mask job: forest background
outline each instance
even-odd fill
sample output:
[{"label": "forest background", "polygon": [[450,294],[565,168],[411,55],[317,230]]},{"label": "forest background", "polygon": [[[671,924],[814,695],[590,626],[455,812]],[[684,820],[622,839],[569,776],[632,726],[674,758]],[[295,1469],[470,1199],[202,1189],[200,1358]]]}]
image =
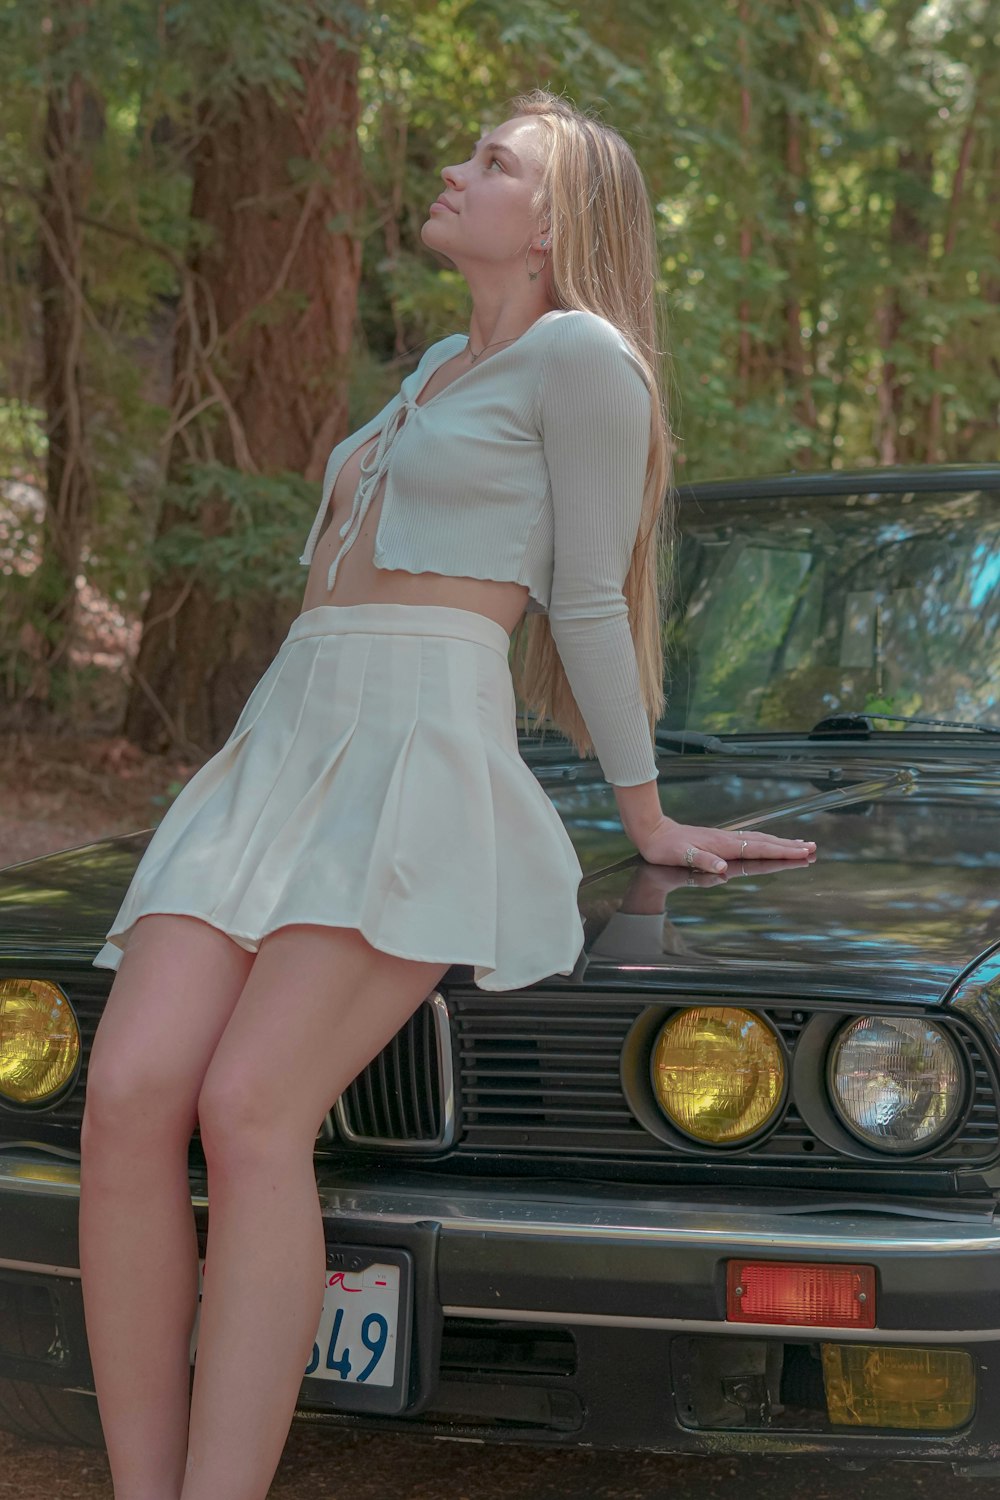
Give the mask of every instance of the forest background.
[{"label": "forest background", "polygon": [[[444,164],[462,160],[515,92],[544,85],[597,112],[629,138],[649,183],[658,230],[676,480],[898,463],[996,460],[1000,382],[1000,0],[403,0],[384,7],[362,0],[0,0],[0,796],[30,821],[26,798],[88,797],[100,829],[135,826],[223,741],[298,609],[305,576],[297,561],[330,448],[387,400],[428,343],[468,325],[465,283],[424,251],[418,235]],[[2,838],[0,864],[28,847]],[[80,807],[72,831],[90,832]]]}]

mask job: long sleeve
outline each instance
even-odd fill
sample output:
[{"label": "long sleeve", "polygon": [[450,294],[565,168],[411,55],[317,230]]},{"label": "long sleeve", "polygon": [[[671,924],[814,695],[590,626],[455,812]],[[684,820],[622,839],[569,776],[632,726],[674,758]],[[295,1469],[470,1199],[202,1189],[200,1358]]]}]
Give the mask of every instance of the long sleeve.
[{"label": "long sleeve", "polygon": [[604,777],[613,785],[637,785],[656,779],[657,771],[623,587],[639,525],[650,432],[651,399],[642,368],[618,331],[609,322],[590,313],[574,313],[559,319],[551,330],[541,372],[539,415],[554,512],[553,580],[548,613],[552,635],[575,698],[590,733]]}]

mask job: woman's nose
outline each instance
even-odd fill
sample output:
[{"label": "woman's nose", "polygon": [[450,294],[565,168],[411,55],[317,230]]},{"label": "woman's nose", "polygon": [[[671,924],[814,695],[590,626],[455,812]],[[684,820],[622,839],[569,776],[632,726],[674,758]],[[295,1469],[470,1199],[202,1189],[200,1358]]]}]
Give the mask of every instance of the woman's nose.
[{"label": "woman's nose", "polygon": [[460,187],[461,183],[460,172],[460,168],[453,166],[447,166],[441,170],[441,175],[447,186],[452,187]]}]

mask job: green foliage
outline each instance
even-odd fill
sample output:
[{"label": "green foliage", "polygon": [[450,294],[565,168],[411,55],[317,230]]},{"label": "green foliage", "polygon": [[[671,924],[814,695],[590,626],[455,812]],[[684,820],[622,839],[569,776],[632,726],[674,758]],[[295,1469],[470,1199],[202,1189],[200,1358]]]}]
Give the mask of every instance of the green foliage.
[{"label": "green foliage", "polygon": [[[179,517],[156,542],[151,553],[151,570],[154,577],[176,570],[184,577],[193,576],[219,601],[258,594],[291,599],[301,590],[302,577],[297,560],[302,547],[302,518],[313,506],[313,487],[296,474],[250,475],[218,463],[187,464],[182,477],[164,486],[164,502]],[[211,532],[204,525],[205,514],[211,515]]]},{"label": "green foliage", "polygon": [[335,33],[342,45],[356,47],[367,19],[367,6],[346,0],[263,0],[174,0],[163,18],[171,39],[171,51],[191,76],[197,95],[210,95],[217,106],[237,108],[249,90],[262,87],[278,101],[302,90],[302,76],[295,64]]},{"label": "green foliage", "polygon": [[[468,323],[467,286],[425,251],[419,233],[445,164],[464,159],[480,129],[501,118],[507,98],[539,84],[565,94],[620,128],[634,147],[654,201],[669,336],[667,363],[681,479],[918,459],[995,460],[1000,374],[994,351],[1000,275],[995,196],[1000,164],[1000,8],[996,0],[739,4],[676,0],[404,0],[381,8],[360,0],[177,0],[154,14],[134,0],[40,13],[20,0],[0,0],[0,41],[7,69],[0,105],[0,306],[0,457],[5,475],[41,487],[44,475],[41,415],[26,452],[16,413],[39,413],[37,274],[43,231],[37,207],[47,92],[82,78],[94,103],[83,151],[90,184],[82,233],[86,426],[97,496],[85,566],[91,582],[129,614],[138,610],[157,569],[193,570],[224,598],[260,590],[289,595],[300,581],[296,560],[317,488],[294,475],[250,476],[204,464],[166,488],[164,438],[169,428],[171,332],[181,286],[179,268],[202,232],[190,215],[191,164],[203,120],[243,108],[250,90],[261,87],[284,99],[302,88],[297,63],[332,31],[359,55],[365,197],[357,347],[349,400],[355,427],[385,401],[427,343]],[[163,504],[174,506],[178,520],[152,556],[148,552]],[[318,173],[305,152],[288,169],[302,187]],[[219,523],[211,536],[197,517],[207,501]],[[280,300],[261,316],[284,315]]]}]

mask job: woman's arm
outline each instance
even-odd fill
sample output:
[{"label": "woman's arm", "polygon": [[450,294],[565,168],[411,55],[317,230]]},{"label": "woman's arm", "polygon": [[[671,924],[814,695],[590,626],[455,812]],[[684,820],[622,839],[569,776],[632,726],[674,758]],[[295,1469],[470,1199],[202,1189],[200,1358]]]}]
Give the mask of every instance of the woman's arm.
[{"label": "woman's arm", "polygon": [[619,333],[603,319],[575,312],[552,325],[540,385],[539,412],[554,509],[554,566],[549,618],[553,638],[607,781],[613,786],[625,832],[648,862],[683,866],[688,848],[694,848],[691,868],[722,873],[729,858],[790,859],[809,857],[815,845],[760,833],[743,835],[679,824],[663,816],[659,801],[655,752],[643,701],[623,585],[640,519],[649,436],[650,396],[642,370]]},{"label": "woman's arm", "polygon": [[606,780],[615,786],[632,786],[656,780],[656,763],[623,589],[641,514],[650,425],[650,394],[640,367],[616,329],[595,315],[573,311],[548,326],[539,384],[539,422],[550,481],[554,521],[553,575],[548,615],[552,637]]},{"label": "woman's arm", "polygon": [[629,839],[641,850],[642,844],[655,830],[663,818],[659,797],[657,780],[632,786],[613,786],[623,828]]}]

